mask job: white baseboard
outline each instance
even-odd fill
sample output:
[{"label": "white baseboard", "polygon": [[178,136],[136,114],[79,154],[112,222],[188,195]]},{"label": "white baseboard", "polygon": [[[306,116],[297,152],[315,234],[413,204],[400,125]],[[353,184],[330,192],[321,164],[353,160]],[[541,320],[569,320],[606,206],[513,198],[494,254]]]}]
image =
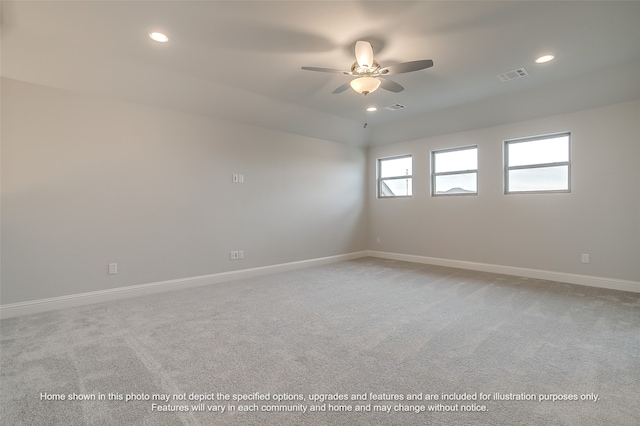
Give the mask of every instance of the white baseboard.
[{"label": "white baseboard", "polygon": [[640,293],[640,282],[567,273],[533,269],[473,262],[429,257],[394,253],[375,251],[368,251],[367,255],[374,257],[396,260],[450,267],[509,275],[540,279],[610,289]]},{"label": "white baseboard", "polygon": [[304,268],[359,258],[367,256],[367,252],[355,252],[346,254],[266,266],[193,277],[165,281],[83,293],[57,297],[3,305],[0,306],[0,318],[7,318],[103,302],[189,288],[255,277],[270,274],[295,270]]},{"label": "white baseboard", "polygon": [[261,276],[269,274],[290,271],[320,265],[360,258],[368,256],[380,258],[487,272],[531,278],[640,293],[640,282],[524,268],[421,256],[367,250],[346,254],[286,263],[213,274],[124,287],[10,304],[0,305],[0,318],[7,318],[103,302],[195,287]]}]

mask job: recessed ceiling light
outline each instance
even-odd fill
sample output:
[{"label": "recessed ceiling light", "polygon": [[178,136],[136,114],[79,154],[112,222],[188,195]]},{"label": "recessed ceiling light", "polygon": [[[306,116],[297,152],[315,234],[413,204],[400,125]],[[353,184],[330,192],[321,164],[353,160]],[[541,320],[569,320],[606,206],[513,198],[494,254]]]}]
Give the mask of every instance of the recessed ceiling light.
[{"label": "recessed ceiling light", "polygon": [[149,37],[153,40],[162,43],[168,42],[168,37],[164,34],[156,32],[153,32],[149,34]]},{"label": "recessed ceiling light", "polygon": [[369,107],[365,110],[369,112],[373,112],[377,111],[377,107]]},{"label": "recessed ceiling light", "polygon": [[554,55],[545,55],[538,58],[537,58],[535,62],[539,64],[546,63],[554,59]]}]

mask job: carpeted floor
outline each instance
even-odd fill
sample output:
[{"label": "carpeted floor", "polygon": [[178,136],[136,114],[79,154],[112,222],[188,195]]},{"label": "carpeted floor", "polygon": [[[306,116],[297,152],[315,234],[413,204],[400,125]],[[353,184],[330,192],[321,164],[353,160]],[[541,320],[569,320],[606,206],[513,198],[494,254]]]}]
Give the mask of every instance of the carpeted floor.
[{"label": "carpeted floor", "polygon": [[121,424],[166,425],[284,424],[297,425],[335,424],[462,425],[640,425],[640,294],[636,294],[479,272],[371,258],[367,258],[188,290],[1,320],[0,422],[4,425],[110,425]]}]

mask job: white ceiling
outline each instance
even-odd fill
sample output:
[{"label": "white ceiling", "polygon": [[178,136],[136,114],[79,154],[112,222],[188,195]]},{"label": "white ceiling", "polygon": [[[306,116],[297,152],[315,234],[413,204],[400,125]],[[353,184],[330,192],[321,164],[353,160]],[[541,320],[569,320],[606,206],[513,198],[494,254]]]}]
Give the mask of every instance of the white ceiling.
[{"label": "white ceiling", "polygon": [[[237,121],[357,145],[377,145],[549,115],[640,98],[640,2],[586,1],[556,2],[530,1],[495,2],[307,1],[2,1],[2,73],[4,77],[96,95],[113,97]],[[330,92],[350,79],[345,75],[302,71],[302,66],[348,69],[354,61],[353,46],[358,39],[372,42],[375,59],[383,66],[420,59],[433,59],[434,68],[393,76],[406,89],[398,94],[380,89],[366,97],[349,90],[335,96]],[[524,66],[530,76],[505,82],[495,76]],[[166,45],[153,42],[146,35],[152,31],[164,31],[171,39]],[[553,62],[539,66],[533,61],[546,52],[557,56]],[[382,107],[398,103],[407,106],[403,111],[387,111]],[[379,112],[365,113],[366,106],[379,106]]]}]

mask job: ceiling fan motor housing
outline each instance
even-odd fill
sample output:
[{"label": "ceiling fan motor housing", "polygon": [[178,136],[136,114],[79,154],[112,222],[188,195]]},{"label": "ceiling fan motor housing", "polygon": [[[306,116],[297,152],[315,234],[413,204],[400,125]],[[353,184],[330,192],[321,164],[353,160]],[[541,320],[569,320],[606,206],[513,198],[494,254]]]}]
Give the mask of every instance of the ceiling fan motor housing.
[{"label": "ceiling fan motor housing", "polygon": [[380,69],[381,68],[378,62],[374,60],[371,66],[362,66],[355,62],[353,64],[351,68],[351,75],[358,76],[366,76],[375,77],[381,74]]}]

